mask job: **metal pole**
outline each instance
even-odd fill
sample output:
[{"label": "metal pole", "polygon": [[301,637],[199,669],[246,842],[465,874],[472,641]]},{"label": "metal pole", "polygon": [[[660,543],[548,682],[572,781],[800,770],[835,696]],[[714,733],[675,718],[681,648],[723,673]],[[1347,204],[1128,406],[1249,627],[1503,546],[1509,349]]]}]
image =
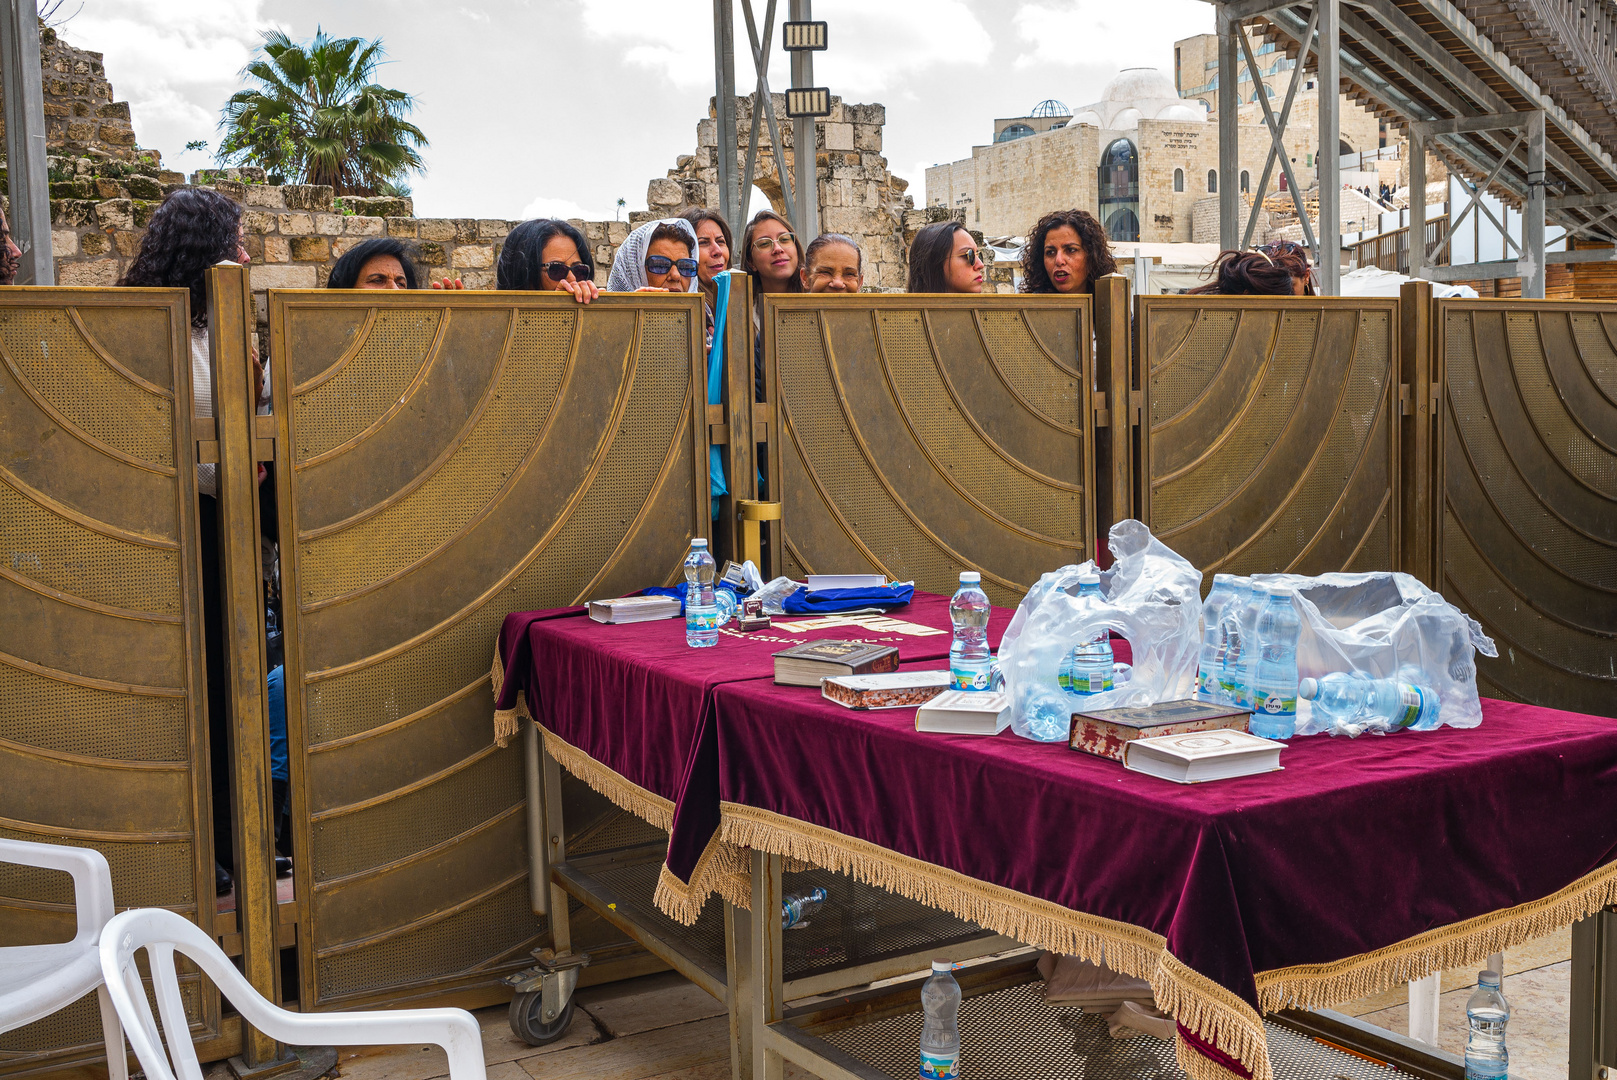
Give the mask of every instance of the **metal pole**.
[{"label": "metal pole", "polygon": [[1318,57],[1320,150],[1319,155],[1319,264],[1321,291],[1324,296],[1340,295],[1340,23],[1339,0],[1318,0],[1320,11],[1320,44]]},{"label": "metal pole", "polygon": [[[795,226],[805,244],[820,233],[817,171],[816,120],[812,117],[800,117],[793,120],[794,146],[794,184],[797,208]],[[812,87],[814,83],[812,51],[798,50],[791,53],[791,86],[798,88]],[[789,18],[793,21],[808,21],[812,19],[811,0],[789,0]]]},{"label": "metal pole", "polygon": [[0,83],[3,87],[5,136],[8,167],[11,233],[21,253],[15,284],[55,285],[52,246],[38,13],[36,0],[0,0]]},{"label": "metal pole", "polygon": [[1410,147],[1409,178],[1409,275],[1413,278],[1422,278],[1426,261],[1426,137],[1424,125],[1412,121],[1407,127]]},{"label": "metal pole", "polygon": [[737,171],[738,163],[737,115],[735,85],[733,0],[714,0],[715,56],[715,108],[717,131],[716,153],[720,213],[730,225],[734,235],[739,236],[743,225],[745,206],[742,201]]},{"label": "metal pole", "polygon": [[1219,194],[1220,244],[1223,249],[1236,249],[1240,242],[1239,153],[1238,90],[1239,72],[1235,23],[1221,4],[1217,11],[1218,56]]},{"label": "metal pole", "polygon": [[1545,246],[1545,113],[1538,110],[1528,118],[1528,198],[1525,202],[1523,220],[1523,242],[1520,254],[1523,273],[1522,294],[1523,298],[1544,299],[1546,295],[1547,273]]}]

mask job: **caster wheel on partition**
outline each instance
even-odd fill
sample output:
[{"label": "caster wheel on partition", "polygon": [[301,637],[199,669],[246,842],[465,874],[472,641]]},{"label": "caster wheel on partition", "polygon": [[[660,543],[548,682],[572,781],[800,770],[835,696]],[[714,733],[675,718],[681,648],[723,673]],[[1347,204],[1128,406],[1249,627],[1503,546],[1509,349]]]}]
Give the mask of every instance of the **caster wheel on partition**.
[{"label": "caster wheel on partition", "polygon": [[530,1045],[541,1046],[561,1038],[568,1031],[574,1016],[575,1002],[570,998],[557,1017],[548,1021],[544,1017],[542,992],[517,993],[510,1002],[509,1023],[514,1034]]}]

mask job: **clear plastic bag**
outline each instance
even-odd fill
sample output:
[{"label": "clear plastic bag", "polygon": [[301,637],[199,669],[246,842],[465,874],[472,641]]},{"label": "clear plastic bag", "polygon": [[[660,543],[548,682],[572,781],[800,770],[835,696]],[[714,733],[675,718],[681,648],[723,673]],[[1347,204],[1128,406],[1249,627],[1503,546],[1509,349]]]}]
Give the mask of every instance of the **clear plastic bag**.
[{"label": "clear plastic bag", "polygon": [[[1496,657],[1497,649],[1475,620],[1409,575],[1395,572],[1333,573],[1310,577],[1289,574],[1253,575],[1253,581],[1290,588],[1302,621],[1298,647],[1299,677],[1318,679],[1331,672],[1361,672],[1375,679],[1397,679],[1437,690],[1440,703],[1439,726],[1478,727],[1482,719],[1476,683],[1475,652]],[[1297,733],[1358,734],[1354,731],[1333,731],[1330,722],[1315,718],[1311,703],[1299,700]]]},{"label": "clear plastic bag", "polygon": [[[1068,736],[1071,714],[1080,701],[1085,710],[1137,706],[1189,697],[1193,691],[1200,644],[1201,572],[1153,536],[1142,522],[1130,519],[1113,525],[1108,536],[1115,563],[1100,574],[1102,599],[1076,596],[1080,575],[1097,571],[1093,561],[1044,574],[1022,601],[1000,644],[999,660],[1012,705],[1012,727],[1019,735],[1039,742],[1065,741]],[[1112,691],[1075,697],[1062,689],[1058,680],[1061,661],[1079,641],[1095,637],[1102,629],[1116,632],[1130,642],[1133,652],[1130,678],[1115,682]]]}]

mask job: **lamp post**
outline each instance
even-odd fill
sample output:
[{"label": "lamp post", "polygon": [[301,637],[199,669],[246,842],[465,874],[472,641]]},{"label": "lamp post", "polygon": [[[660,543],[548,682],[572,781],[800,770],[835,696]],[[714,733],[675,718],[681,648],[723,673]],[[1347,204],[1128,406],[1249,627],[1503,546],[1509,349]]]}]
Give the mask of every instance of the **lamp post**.
[{"label": "lamp post", "polygon": [[810,0],[789,0],[789,20],[783,26],[782,47],[791,54],[791,83],[786,96],[786,113],[793,122],[794,154],[795,228],[807,241],[820,233],[815,119],[831,114],[830,96],[828,88],[813,86],[813,53],[827,48],[827,23],[812,21]]}]

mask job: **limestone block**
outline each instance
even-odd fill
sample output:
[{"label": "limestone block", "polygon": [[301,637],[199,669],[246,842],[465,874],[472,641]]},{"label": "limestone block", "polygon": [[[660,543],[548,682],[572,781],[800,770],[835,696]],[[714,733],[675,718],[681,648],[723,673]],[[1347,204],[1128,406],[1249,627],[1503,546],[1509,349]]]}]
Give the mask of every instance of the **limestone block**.
[{"label": "limestone block", "polygon": [[359,216],[388,217],[413,217],[413,200],[407,197],[371,197],[343,196],[338,201],[343,209]]},{"label": "limestone block", "polygon": [[279,227],[279,232],[284,235],[305,235],[314,233],[314,216],[307,213],[286,213],[278,215]]},{"label": "limestone block", "polygon": [[858,165],[869,170],[887,171],[887,161],[881,154],[874,152],[861,152],[858,156]]},{"label": "limestone block", "polygon": [[643,223],[661,218],[663,214],[649,210],[645,211],[632,211],[629,215],[629,224],[631,229]]},{"label": "limestone block", "polygon": [[87,143],[93,139],[96,129],[96,124],[81,120],[67,123],[64,128],[64,134],[67,141],[77,143]]},{"label": "limestone block", "polygon": [[415,219],[408,217],[386,217],[387,236],[396,237],[416,238],[418,234],[418,223]]},{"label": "limestone block", "polygon": [[272,264],[261,264],[252,268],[251,275],[251,284],[255,290],[272,289],[314,288],[318,285],[317,267],[312,265]]},{"label": "limestone block", "polygon": [[323,236],[292,237],[289,242],[290,255],[293,260],[310,262],[323,261],[330,257],[331,251],[330,244]]},{"label": "limestone block", "polygon": [[828,232],[837,232],[847,234],[857,234],[863,232],[863,226],[868,217],[865,211],[856,208],[838,206],[824,208],[822,215],[822,230]]},{"label": "limestone block", "polygon": [[111,200],[129,198],[131,193],[114,179],[99,178],[93,181],[94,197],[100,200]]},{"label": "limestone block", "polygon": [[478,238],[478,223],[476,219],[452,219],[455,230],[454,238],[457,243],[475,242]]},{"label": "limestone block", "polygon": [[290,209],[331,212],[334,208],[334,192],[332,187],[321,185],[288,185],[281,188],[285,206]]},{"label": "limestone block", "polygon": [[245,205],[273,208],[280,208],[286,205],[282,187],[274,185],[260,184],[247,185],[244,195]]},{"label": "limestone block", "polygon": [[844,123],[828,123],[822,126],[825,136],[825,149],[833,151],[850,151],[855,149],[855,125]]},{"label": "limestone block", "polygon": [[630,231],[627,223],[615,220],[606,223],[606,237],[609,243],[615,246],[622,244]]},{"label": "limestone block", "polygon": [[697,145],[701,148],[710,148],[718,146],[717,122],[714,118],[698,120],[697,131]]},{"label": "limestone block", "polygon": [[420,238],[424,240],[441,241],[452,241],[455,237],[455,223],[448,219],[420,219],[418,223]]},{"label": "limestone block", "polygon": [[129,229],[134,227],[133,205],[130,199],[113,199],[95,204],[95,219],[97,226],[104,230]]},{"label": "limestone block", "polygon": [[587,242],[592,244],[601,242],[606,239],[606,224],[602,222],[586,222],[583,229],[583,234]]},{"label": "limestone block", "polygon": [[248,210],[243,215],[243,223],[250,234],[265,234],[275,231],[276,216],[263,210]]},{"label": "limestone block", "polygon": [[264,258],[266,262],[285,263],[291,259],[289,242],[284,238],[276,236],[265,236],[264,241]]},{"label": "limestone block", "polygon": [[664,178],[659,178],[648,182],[647,199],[648,207],[678,207],[683,201],[683,188],[678,182]]},{"label": "limestone block", "polygon": [[481,290],[491,290],[496,286],[497,276],[494,271],[484,270],[471,270],[459,275],[466,289]]},{"label": "limestone block", "polygon": [[331,256],[333,260],[339,259],[363,241],[362,237],[344,237],[331,242]]},{"label": "limestone block", "polygon": [[79,246],[79,238],[77,232],[72,230],[52,230],[52,250],[53,258],[58,259],[68,258],[77,254]]},{"label": "limestone block", "polygon": [[854,148],[861,151],[878,152],[882,151],[882,129],[876,125],[866,124],[859,124],[854,126]]},{"label": "limestone block", "polygon": [[425,241],[418,245],[415,261],[423,267],[444,267],[447,263],[447,255],[443,244],[436,241]]},{"label": "limestone block", "polygon": [[364,216],[347,216],[342,219],[343,225],[343,235],[347,237],[372,237],[384,235],[385,229],[384,219],[380,217]]},{"label": "limestone block", "polygon": [[593,249],[592,253],[596,268],[596,279],[599,284],[607,281],[609,276],[611,263],[616,249],[608,245],[598,245]]},{"label": "limestone block", "polygon": [[334,213],[316,213],[314,217],[315,232],[324,236],[334,236],[341,235],[344,227],[344,216]]},{"label": "limestone block", "polygon": [[127,121],[131,120],[129,104],[125,102],[114,102],[101,105],[97,110],[97,115],[104,118],[115,119],[121,119]]},{"label": "limestone block", "polygon": [[114,244],[119,254],[125,257],[132,258],[138,254],[143,233],[135,232],[118,232],[113,235]]},{"label": "limestone block", "polygon": [[852,122],[852,118],[849,114],[852,106],[846,106],[841,98],[833,95],[831,99],[830,112],[821,122],[828,125]]},{"label": "limestone block", "polygon": [[451,255],[451,265],[457,268],[472,268],[479,269],[488,268],[493,265],[493,245],[461,244],[455,247]]},{"label": "limestone block", "polygon": [[106,255],[111,247],[108,233],[86,233],[81,242],[84,255],[92,257]]},{"label": "limestone block", "polygon": [[120,275],[120,261],[114,257],[90,261],[66,263],[58,269],[58,284],[65,286],[114,286]]},{"label": "limestone block", "polygon": [[484,240],[495,240],[503,238],[509,233],[512,226],[509,221],[490,219],[479,219],[477,225],[477,238]]}]

